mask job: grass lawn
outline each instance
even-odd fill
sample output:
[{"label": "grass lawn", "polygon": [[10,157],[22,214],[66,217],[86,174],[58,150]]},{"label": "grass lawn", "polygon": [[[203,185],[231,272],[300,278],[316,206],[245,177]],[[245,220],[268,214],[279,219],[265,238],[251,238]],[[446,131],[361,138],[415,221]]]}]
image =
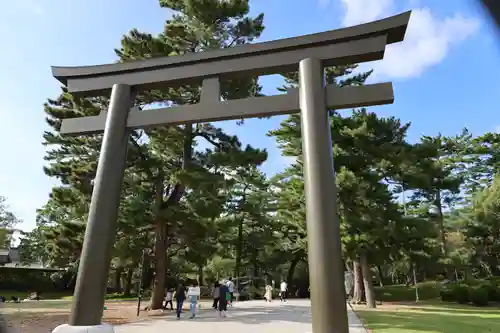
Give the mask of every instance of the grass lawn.
[{"label": "grass lawn", "polygon": [[483,333],[500,332],[500,307],[493,307],[479,308],[466,305],[462,306],[453,304],[419,304],[408,305],[384,304],[373,310],[367,309],[362,306],[356,306],[355,311],[366,326],[374,333]]},{"label": "grass lawn", "polygon": [[[44,292],[40,295],[42,300],[51,300],[72,301],[73,293],[69,291],[63,292]],[[20,297],[18,298],[24,299],[28,296],[29,292],[21,292],[5,290],[0,290],[0,295],[4,297],[9,301],[12,296]],[[112,293],[106,295],[106,300],[118,300],[122,301],[129,300],[136,300],[137,298],[136,296],[126,297],[121,294]]]},{"label": "grass lawn", "polygon": [[[41,296],[42,299],[47,300],[54,300],[71,299],[73,293],[69,292],[43,292]],[[24,299],[31,293],[27,292],[21,292],[9,290],[0,290],[0,295],[4,297],[8,300],[13,296],[18,297],[22,299]]]}]

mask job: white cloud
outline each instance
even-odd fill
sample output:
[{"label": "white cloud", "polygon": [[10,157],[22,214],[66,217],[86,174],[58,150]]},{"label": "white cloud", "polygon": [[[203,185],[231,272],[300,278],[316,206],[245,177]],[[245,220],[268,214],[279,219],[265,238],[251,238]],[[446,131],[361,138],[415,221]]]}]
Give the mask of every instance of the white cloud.
[{"label": "white cloud", "polygon": [[393,1],[391,0],[341,0],[344,5],[346,12],[342,20],[342,24],[345,26],[349,26],[369,22],[378,19],[386,15],[392,9]]},{"label": "white cloud", "polygon": [[[426,69],[438,64],[444,60],[453,46],[472,36],[478,31],[480,23],[478,19],[464,16],[458,14],[442,19],[435,16],[428,7],[413,10],[404,42],[387,46],[384,60],[369,65],[375,70],[374,75],[393,78],[403,78],[418,77]],[[341,0],[344,4],[346,11],[343,21],[344,25],[353,25],[367,22],[389,16],[394,14],[394,0]]]}]

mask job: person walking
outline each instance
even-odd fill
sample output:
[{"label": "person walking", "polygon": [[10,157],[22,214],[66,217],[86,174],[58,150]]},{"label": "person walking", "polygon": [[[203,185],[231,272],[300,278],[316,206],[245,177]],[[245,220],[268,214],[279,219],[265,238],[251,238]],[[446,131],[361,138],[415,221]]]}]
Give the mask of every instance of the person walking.
[{"label": "person walking", "polygon": [[213,305],[212,307],[216,310],[218,310],[218,303],[220,300],[220,284],[218,281],[214,283],[214,286],[212,291],[213,301]]},{"label": "person walking", "polygon": [[176,304],[176,308],[177,320],[181,319],[180,318],[180,315],[182,311],[183,304],[186,298],[186,292],[184,287],[181,282],[178,286],[178,287],[175,294]]},{"label": "person walking", "polygon": [[227,303],[229,303],[225,300],[230,296],[229,290],[227,286],[227,284],[221,283],[219,289],[219,303],[218,301],[219,316],[225,317],[227,316],[226,311],[227,313]]},{"label": "person walking", "polygon": [[229,298],[230,301],[229,302],[231,306],[234,298],[234,282],[232,281],[232,277],[229,277],[228,282],[227,280],[227,285],[230,297]]},{"label": "person walking", "polygon": [[187,293],[187,297],[189,301],[190,305],[191,319],[195,318],[196,316],[196,309],[199,302],[200,294],[201,296],[201,291],[197,281],[194,281],[189,288]]},{"label": "person walking", "polygon": [[283,279],[280,285],[280,298],[281,302],[285,302],[287,301],[287,297],[288,289],[287,284]]},{"label": "person walking", "polygon": [[264,296],[267,302],[271,302],[272,300],[272,289],[273,289],[271,285],[267,284],[269,285],[266,285],[265,289],[266,291]]},{"label": "person walking", "polygon": [[170,310],[173,310],[173,301],[172,303],[173,297],[173,289],[171,288],[167,288],[166,293],[165,304],[164,309],[168,309],[167,308],[170,303]]}]

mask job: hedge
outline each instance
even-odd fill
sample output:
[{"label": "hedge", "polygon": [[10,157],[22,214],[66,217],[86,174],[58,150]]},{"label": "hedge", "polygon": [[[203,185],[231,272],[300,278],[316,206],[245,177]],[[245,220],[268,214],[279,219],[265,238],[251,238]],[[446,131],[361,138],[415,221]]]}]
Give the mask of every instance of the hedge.
[{"label": "hedge", "polygon": [[0,267],[0,290],[8,290],[28,292],[32,292],[36,291],[45,292],[55,291],[56,289],[50,277],[55,272],[49,271],[20,268],[4,267]]},{"label": "hedge", "polygon": [[469,287],[468,292],[469,298],[472,303],[473,304],[477,306],[486,306],[489,304],[488,291],[488,287],[487,289],[484,285],[481,285],[477,286]]},{"label": "hedge", "polygon": [[[375,286],[374,289],[376,296],[376,300],[384,302],[399,302],[414,301],[416,297],[415,286],[413,285],[409,286],[403,285],[392,285],[383,287]],[[420,300],[427,300],[438,299],[440,296],[441,283],[434,281],[426,281],[418,284],[418,291]]]},{"label": "hedge", "polygon": [[496,279],[491,279],[487,280],[471,280],[463,281],[460,283],[447,283],[443,284],[440,293],[441,300],[445,302],[456,302],[462,304],[472,303],[477,306],[485,306],[492,302],[500,302],[500,289]]}]

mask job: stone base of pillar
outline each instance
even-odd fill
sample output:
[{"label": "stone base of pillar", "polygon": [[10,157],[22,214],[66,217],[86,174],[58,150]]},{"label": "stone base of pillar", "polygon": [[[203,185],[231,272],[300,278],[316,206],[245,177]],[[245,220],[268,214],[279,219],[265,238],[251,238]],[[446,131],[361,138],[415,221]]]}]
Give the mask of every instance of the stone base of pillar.
[{"label": "stone base of pillar", "polygon": [[54,329],[52,333],[113,333],[115,332],[112,325],[105,324],[94,326],[71,326],[66,324],[58,326]]}]

